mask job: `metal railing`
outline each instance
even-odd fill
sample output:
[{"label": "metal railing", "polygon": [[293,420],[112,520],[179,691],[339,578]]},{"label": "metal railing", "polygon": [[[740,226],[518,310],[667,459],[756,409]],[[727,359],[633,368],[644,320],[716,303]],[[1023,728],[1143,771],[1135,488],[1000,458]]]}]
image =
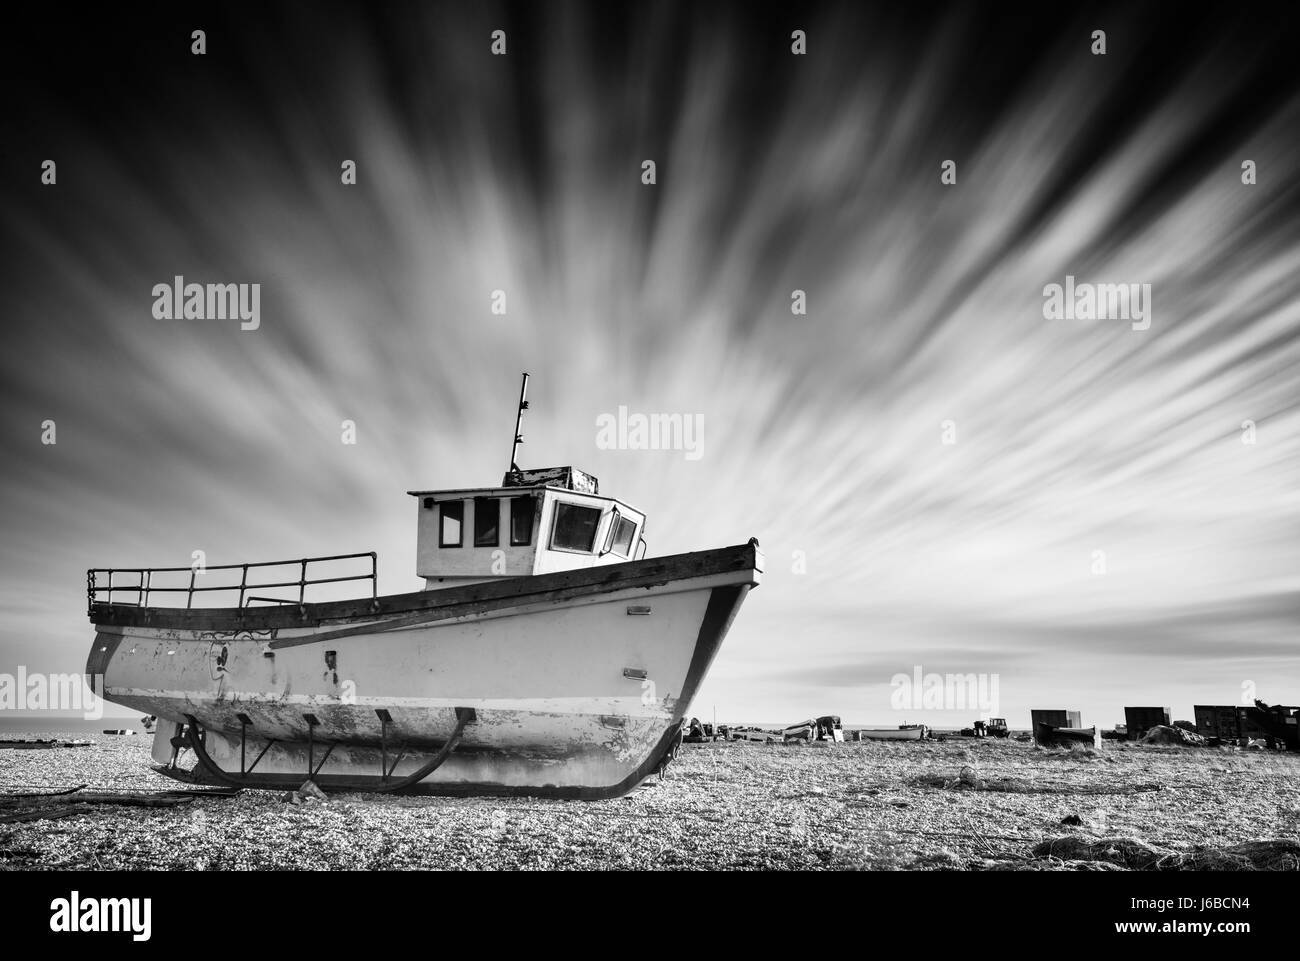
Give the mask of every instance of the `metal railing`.
[{"label": "metal railing", "polygon": [[[377,552],[360,553],[253,563],[163,568],[135,568],[87,569],[88,610],[92,610],[95,602],[146,607],[151,593],[185,593],[187,610],[192,608],[194,595],[201,592],[238,591],[238,609],[254,601],[304,605],[307,586],[369,580],[372,585],[372,602],[377,600]],[[328,577],[307,577],[310,564],[351,560],[370,558],[370,573]],[[249,584],[249,569],[291,566],[298,565],[300,577],[296,580]],[[241,570],[240,584],[206,585],[196,583],[200,572],[228,571]],[[154,574],[178,574],[189,572],[189,584],[182,586],[160,586],[153,583]],[[298,600],[249,594],[253,590],[265,590],[287,587],[298,587]],[[114,583],[114,575],[136,575],[138,581],[128,584]],[[134,596],[134,600],[113,600],[114,591]],[[106,575],[106,583],[100,584],[100,575]]]}]

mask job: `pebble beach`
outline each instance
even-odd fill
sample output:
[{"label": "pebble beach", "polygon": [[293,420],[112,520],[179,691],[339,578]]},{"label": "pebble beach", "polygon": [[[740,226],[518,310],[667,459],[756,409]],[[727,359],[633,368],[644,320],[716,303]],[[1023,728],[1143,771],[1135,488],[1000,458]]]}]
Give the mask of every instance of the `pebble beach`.
[{"label": "pebble beach", "polygon": [[[626,798],[602,802],[336,794],[322,800],[269,791],[242,791],[230,797],[182,797],[164,807],[77,802],[78,795],[150,798],[185,786],[150,770],[149,737],[99,737],[90,746],[0,752],[0,870],[80,869],[179,870],[554,869],[878,869],[947,870],[1153,867],[1197,860],[1195,866],[1251,867],[1233,852],[1268,848],[1267,869],[1300,867],[1300,754],[1113,744],[1081,750],[1045,749],[1015,741],[955,739],[918,743],[688,744],[662,779],[653,776]],[[59,734],[31,732],[22,737],[49,738]]]}]

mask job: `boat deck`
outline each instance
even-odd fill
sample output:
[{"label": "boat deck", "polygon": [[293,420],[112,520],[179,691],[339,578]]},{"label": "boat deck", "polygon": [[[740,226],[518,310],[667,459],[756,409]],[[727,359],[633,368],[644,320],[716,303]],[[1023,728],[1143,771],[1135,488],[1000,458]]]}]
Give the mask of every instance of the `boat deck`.
[{"label": "boat deck", "polygon": [[230,631],[312,627],[392,619],[393,627],[490,612],[495,608],[515,607],[529,598],[538,603],[565,601],[608,592],[612,588],[652,587],[676,580],[726,574],[746,570],[761,574],[762,556],[755,539],[746,544],[593,568],[494,580],[438,589],[359,599],[260,607],[188,608],[150,607],[90,600],[89,619],[98,626],[194,630]]}]

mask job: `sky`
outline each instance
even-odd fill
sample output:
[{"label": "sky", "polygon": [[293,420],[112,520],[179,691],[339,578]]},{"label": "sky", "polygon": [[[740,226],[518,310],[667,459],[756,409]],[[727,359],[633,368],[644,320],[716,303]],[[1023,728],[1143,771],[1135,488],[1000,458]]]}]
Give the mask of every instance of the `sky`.
[{"label": "sky", "polygon": [[[1243,10],[1193,19],[1167,3],[1070,12],[1006,6],[486,4],[395,4],[367,14],[341,5],[148,5],[85,15],[74,32],[49,13],[6,29],[0,227],[6,307],[1,362],[0,671],[80,672],[93,634],[84,614],[86,567],[188,566],[196,549],[212,564],[377,550],[382,594],[415,590],[415,490],[494,485],[507,466],[520,371],[532,374],[521,467],[572,464],[599,477],[602,491],[646,511],[652,556],[760,540],[767,562],[693,706],[702,718],[781,722],[834,712],[851,724],[964,726],[986,712],[1026,725],[1031,707],[1082,710],[1085,723],[1114,724],[1126,704],[1165,705],[1189,719],[1193,703],[1300,702],[1300,103],[1294,18]],[[260,321],[155,318],[153,287],[178,275],[199,283],[260,283]],[[619,409],[699,418],[700,451],[604,449],[596,422]],[[1123,318],[1048,318],[1044,287],[1077,281],[1149,289],[1147,330]],[[899,707],[893,679],[916,672],[996,677],[994,709]],[[44,160],[56,160],[56,183],[40,182]],[[341,183],[343,161],[356,161],[356,184]]]}]

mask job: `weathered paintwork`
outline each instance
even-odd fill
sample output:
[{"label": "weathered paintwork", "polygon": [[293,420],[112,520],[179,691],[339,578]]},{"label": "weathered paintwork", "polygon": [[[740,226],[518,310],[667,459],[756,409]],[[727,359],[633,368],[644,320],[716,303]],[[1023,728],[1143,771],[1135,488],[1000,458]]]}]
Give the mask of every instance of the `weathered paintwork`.
[{"label": "weathered paintwork", "polygon": [[86,669],[105,698],[161,718],[156,739],[166,757],[177,725],[192,717],[205,732],[206,751],[226,773],[252,769],[252,780],[276,786],[307,779],[310,761],[320,784],[378,777],[386,756],[393,778],[414,771],[446,742],[456,724],[456,709],[472,709],[474,718],[446,762],[416,786],[428,793],[610,797],[629,791],[658,764],[748,590],[760,581],[763,558],[755,542],[739,547],[380,598],[375,602],[341,602],[285,608],[179,610],[95,604],[91,614],[99,629]]}]

